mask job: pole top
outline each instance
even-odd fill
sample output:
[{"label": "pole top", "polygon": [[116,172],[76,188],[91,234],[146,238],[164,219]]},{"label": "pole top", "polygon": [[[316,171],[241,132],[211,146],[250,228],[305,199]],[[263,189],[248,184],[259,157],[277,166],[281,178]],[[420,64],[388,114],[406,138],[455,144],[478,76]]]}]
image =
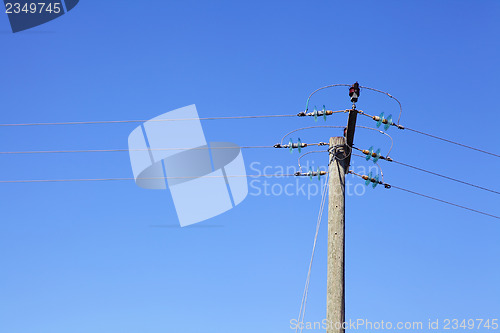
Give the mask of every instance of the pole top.
[{"label": "pole top", "polygon": [[360,83],[356,82],[349,88],[349,94],[352,103],[356,103],[358,100],[360,93],[360,89],[359,84]]}]

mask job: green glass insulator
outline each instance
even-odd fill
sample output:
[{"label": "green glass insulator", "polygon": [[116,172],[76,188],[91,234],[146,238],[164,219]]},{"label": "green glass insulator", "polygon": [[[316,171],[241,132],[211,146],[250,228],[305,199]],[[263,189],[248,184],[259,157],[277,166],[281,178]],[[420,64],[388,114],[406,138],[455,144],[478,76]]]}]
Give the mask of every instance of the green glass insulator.
[{"label": "green glass insulator", "polygon": [[289,147],[290,153],[293,153],[293,142],[291,138],[290,137],[289,143]]},{"label": "green glass insulator", "polygon": [[319,166],[317,170],[317,175],[319,181],[321,178],[321,176]]},{"label": "green glass insulator", "polygon": [[383,123],[384,117],[384,112],[382,112],[379,116],[379,120],[377,122],[376,126],[379,127],[381,127],[379,126]]},{"label": "green glass insulator", "polygon": [[374,178],[375,182],[374,181],[372,187],[375,188],[378,184],[379,180],[379,176],[377,174]]},{"label": "green glass insulator", "polygon": [[380,156],[381,149],[377,149],[377,151],[375,152],[377,156],[373,158],[373,163],[375,163],[379,160],[381,155]]},{"label": "green glass insulator", "polygon": [[392,118],[392,114],[390,114],[387,118],[387,124],[384,124],[384,130],[387,131],[393,123]]},{"label": "green glass insulator", "polygon": [[368,186],[370,184],[372,176],[372,172],[370,171],[368,175],[368,179],[366,180],[365,181],[365,185]]},{"label": "green glass insulator", "polygon": [[310,179],[311,181],[313,177],[313,172],[311,167],[309,167],[308,175]]},{"label": "green glass insulator", "polygon": [[324,121],[328,120],[325,118],[327,117],[326,112],[326,108],[324,104],[323,107],[323,115]]},{"label": "green glass insulator", "polygon": [[318,116],[318,112],[316,107],[314,107],[314,111],[313,113],[315,122],[317,122]]},{"label": "green glass insulator", "polygon": [[298,152],[301,153],[302,147],[302,143],[299,137],[298,140]]},{"label": "green glass insulator", "polygon": [[365,158],[367,161],[370,160],[371,156],[373,152],[373,147],[372,145],[369,149],[369,154],[367,154]]}]

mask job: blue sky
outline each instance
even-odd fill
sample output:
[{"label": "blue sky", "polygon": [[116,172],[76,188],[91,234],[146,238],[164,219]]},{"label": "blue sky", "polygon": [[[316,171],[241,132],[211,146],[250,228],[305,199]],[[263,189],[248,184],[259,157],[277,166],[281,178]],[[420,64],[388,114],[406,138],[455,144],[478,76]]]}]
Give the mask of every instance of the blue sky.
[{"label": "blue sky", "polygon": [[[196,103],[200,117],[243,115],[294,114],[303,110],[309,92],[331,83],[359,83],[390,92],[404,104],[401,124],[499,153],[497,94],[500,50],[498,44],[500,4],[496,1],[209,1],[84,1],[56,21],[12,35],[6,14],[0,20],[2,75],[2,123],[148,119],[177,108]],[[194,227],[180,228],[169,191],[144,190],[127,181],[88,183],[0,184],[2,216],[0,226],[0,332],[18,333],[109,332],[289,332],[289,321],[298,314],[321,196],[250,196],[234,209]],[[346,199],[346,318],[396,322],[500,317],[499,221],[399,191],[379,188]],[[388,132],[395,140],[391,158],[498,190],[499,159],[392,128]],[[132,177],[127,153],[0,156],[3,180]],[[138,124],[21,127],[1,128],[0,151],[127,148],[127,136]],[[382,164],[386,182],[499,215],[500,209],[494,195],[396,165]],[[272,145],[292,129],[316,124],[309,118],[203,121],[208,141],[230,141],[242,145]],[[323,320],[326,306],[326,213],[318,241],[306,315],[308,321]],[[279,168],[296,165],[297,154],[281,150],[252,149],[243,151],[248,173],[257,165]],[[364,90],[357,107],[368,113],[398,113],[397,104],[389,98]],[[344,87],[318,92],[310,103],[342,110],[350,106]],[[389,141],[375,132],[359,129],[354,142],[360,147],[379,146],[386,153]],[[322,129],[301,132],[303,142],[327,141],[329,137],[342,135],[340,130]],[[271,184],[315,184],[306,179],[265,179]],[[311,153],[310,164],[325,166],[327,155]],[[345,125],[346,115],[329,116],[327,125]],[[353,157],[353,168],[371,164]],[[368,118],[359,117],[358,125],[374,126]],[[361,180],[348,177],[353,186]]]}]

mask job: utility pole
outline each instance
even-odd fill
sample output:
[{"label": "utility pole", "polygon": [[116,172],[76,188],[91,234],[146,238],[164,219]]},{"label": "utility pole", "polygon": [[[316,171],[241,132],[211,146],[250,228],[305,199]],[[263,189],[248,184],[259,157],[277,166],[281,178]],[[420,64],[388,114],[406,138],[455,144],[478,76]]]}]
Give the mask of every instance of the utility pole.
[{"label": "utility pole", "polygon": [[327,320],[328,324],[327,333],[333,333],[344,332],[342,325],[345,320],[345,277],[344,270],[345,266],[344,262],[345,238],[345,184],[346,162],[345,158],[346,148],[344,137],[330,137],[330,143],[329,185],[328,230],[328,242],[327,297]]},{"label": "utility pole", "polygon": [[353,144],[354,134],[356,124],[357,112],[355,105],[359,96],[359,86],[357,82],[350,88],[349,93],[353,106],[349,113],[348,123],[345,133],[345,137],[331,137],[329,143],[329,197],[328,220],[328,231],[327,304],[327,323],[328,321],[327,333],[344,333],[345,311],[345,176],[349,169],[351,153],[351,148]]}]

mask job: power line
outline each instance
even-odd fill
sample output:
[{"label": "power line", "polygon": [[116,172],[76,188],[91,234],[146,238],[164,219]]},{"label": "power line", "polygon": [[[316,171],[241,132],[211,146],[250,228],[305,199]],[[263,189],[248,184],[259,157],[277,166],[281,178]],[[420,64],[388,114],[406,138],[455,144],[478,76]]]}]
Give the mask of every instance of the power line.
[{"label": "power line", "polygon": [[[298,324],[302,323],[303,319],[304,319],[307,301],[312,267],[319,231],[325,204],[328,185],[329,174],[327,174],[324,186],[323,188],[321,201],[316,228],[313,244],[312,252],[307,275],[305,286],[300,309],[298,317]],[[298,333],[298,325],[295,332]],[[300,330],[302,333],[303,325]]]},{"label": "power line", "polygon": [[290,117],[296,117],[296,115],[256,115],[254,116],[238,116],[216,117],[192,118],[166,119],[128,120],[122,120],[100,121],[83,121],[61,122],[34,123],[22,123],[0,124],[0,127],[32,126],[62,125],[78,125],[97,124],[128,123],[151,122],[162,122],[175,121],[210,120],[237,119],[246,119],[267,118]]},{"label": "power line", "polygon": [[309,107],[309,103],[310,99],[315,93],[319,91],[328,88],[333,87],[344,86],[349,87],[352,85],[346,84],[331,84],[333,85],[328,85],[317,89],[311,93],[308,97],[306,104],[306,111],[307,111]]},{"label": "power line", "polygon": [[291,134],[296,132],[299,131],[308,129],[327,128],[336,128],[340,129],[341,128],[345,128],[345,126],[337,126],[323,125],[320,125],[316,126],[311,126],[298,128],[291,131],[287,133],[282,137],[280,141],[280,145],[282,145],[285,138]]},{"label": "power line", "polygon": [[[387,119],[382,119],[384,122],[385,120],[384,124],[388,124],[396,127],[402,130],[407,130],[423,135],[456,145],[469,149],[484,153],[492,156],[499,157],[500,157],[500,155],[495,153],[489,152],[482,149],[477,148],[470,146],[451,140],[444,138],[431,134],[410,128],[401,125],[395,123],[390,122],[389,123]],[[376,121],[381,118],[380,117],[367,114],[360,110],[358,110],[358,114],[360,114],[368,117],[372,119]]]},{"label": "power line", "polygon": [[468,207],[453,203],[437,198],[433,197],[413,191],[403,188],[392,185],[391,184],[391,188],[395,188],[404,191],[427,198],[440,202],[457,207],[481,214],[498,219],[500,219],[500,216],[493,215],[485,212],[473,209]]},{"label": "power line", "polygon": [[457,204],[444,200],[438,198],[423,194],[410,190],[383,182],[365,175],[361,175],[354,172],[354,171],[350,170],[349,173],[359,177],[367,181],[369,180],[373,183],[377,183],[383,185],[388,189],[393,188],[417,195],[430,199],[443,203],[464,209],[484,215],[498,219],[500,219],[500,216],[498,216],[481,211],[472,208]]},{"label": "power line", "polygon": [[[316,126],[311,126],[298,128],[293,130],[289,132],[283,136],[280,142],[280,145],[283,144],[284,139],[291,134],[295,132],[308,129],[327,128],[340,128],[344,129],[347,127],[343,126],[323,125],[318,125]],[[360,128],[367,129],[379,132],[379,133],[388,136],[391,141],[391,145],[388,154],[392,151],[394,143],[392,136],[391,136],[385,132],[374,128],[359,125],[355,125],[356,128]]]},{"label": "power line", "polygon": [[[142,180],[157,180],[180,179],[210,178],[225,178],[222,176],[194,176],[190,177],[160,177],[134,178],[110,178],[76,179],[50,179],[28,180],[1,180],[0,183],[6,184],[9,183],[38,183],[61,182],[83,182],[106,181],[119,181]],[[253,178],[266,177],[270,178],[274,177],[278,178],[283,177],[287,177],[298,176],[295,174],[263,174],[259,175],[229,175],[224,177],[230,178]]]},{"label": "power line", "polygon": [[298,161],[299,171],[302,172],[302,167],[300,163],[300,160],[306,155],[314,153],[324,153],[329,151],[327,150],[322,150],[318,151],[313,151],[305,153],[300,156],[299,155]]},{"label": "power line", "polygon": [[496,194],[500,194],[500,192],[487,188],[463,181],[444,175],[417,167],[407,164],[393,160],[392,162],[411,168],[424,172],[437,176],[453,181],[473,187],[486,191],[488,191]]},{"label": "power line", "polygon": [[[402,105],[399,100],[390,94],[384,91],[364,86],[358,86],[361,88],[371,90],[380,93],[384,94],[393,99],[398,103],[400,111],[399,113],[398,120],[397,124],[399,125],[399,123],[402,113]],[[343,86],[349,87],[352,85],[348,84],[333,84],[331,85],[324,86],[322,87],[317,89],[311,93],[308,97],[306,104],[306,111],[308,110],[309,106],[309,102],[311,98],[315,93],[319,91],[327,88]]]},{"label": "power line", "polygon": [[447,139],[440,137],[427,133],[413,129],[405,127],[406,130],[412,131],[416,133],[434,138],[440,140],[457,145],[462,147],[481,152],[487,154],[497,157],[500,157],[500,155],[493,153],[477,148],[473,147],[460,143]]},{"label": "power line", "polygon": [[[382,169],[378,163],[379,162],[375,162],[375,164],[378,168],[380,170],[381,178],[382,182],[384,182],[384,174]],[[364,158],[366,157],[358,154],[351,153],[353,154],[351,155],[358,157]],[[352,147],[356,149],[358,148],[354,147]]]},{"label": "power line", "polygon": [[[273,148],[277,148],[274,146],[229,146],[227,147],[198,147],[192,148],[188,147],[182,148],[155,148],[133,149],[99,149],[77,150],[68,150],[34,151],[6,151],[0,152],[0,155],[32,154],[45,154],[68,153],[89,153],[112,152],[119,152],[142,151],[159,151],[182,150],[182,151],[189,150],[204,150],[208,149],[212,150],[217,149],[254,149]],[[320,146],[325,144],[321,143],[308,143],[307,146]]]},{"label": "power line", "polygon": [[367,89],[378,92],[384,94],[393,99],[399,104],[400,111],[399,113],[398,120],[397,124],[399,125],[400,120],[402,113],[402,105],[399,100],[390,94],[384,91],[373,88],[368,87],[360,86],[362,88]]},{"label": "power line", "polygon": [[[233,149],[240,148],[244,149],[259,148],[274,148],[274,146],[242,146],[238,147],[234,146],[232,147],[206,147],[184,148],[166,148],[132,149],[100,149],[78,150],[65,150],[43,151],[24,151],[0,152],[0,155],[19,154],[44,154],[67,153],[86,153],[109,152],[118,152],[141,151],[158,151],[181,150],[188,150],[219,149]],[[315,145],[313,144],[307,144],[310,145]]]},{"label": "power line", "polygon": [[[421,171],[427,173],[453,181],[466,185],[480,189],[486,191],[497,194],[500,194],[500,192],[498,191],[487,188],[467,182],[451,177],[418,167],[412,165],[397,161],[393,159],[388,157],[380,156],[380,159],[395,163],[401,165]],[[353,147],[353,148],[366,154],[365,151],[362,150],[356,147]],[[359,157],[365,158],[367,157],[360,155],[356,154],[352,154]]]}]

